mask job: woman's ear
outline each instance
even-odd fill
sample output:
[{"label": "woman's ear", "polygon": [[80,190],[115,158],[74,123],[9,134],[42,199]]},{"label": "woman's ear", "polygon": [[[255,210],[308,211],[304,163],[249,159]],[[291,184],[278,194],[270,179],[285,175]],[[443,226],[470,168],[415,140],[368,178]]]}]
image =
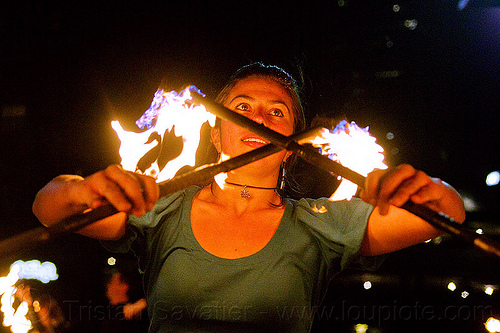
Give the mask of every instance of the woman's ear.
[{"label": "woman's ear", "polygon": [[211,132],[211,139],[218,153],[221,153],[220,133],[220,126],[215,125],[217,126],[212,127]]}]

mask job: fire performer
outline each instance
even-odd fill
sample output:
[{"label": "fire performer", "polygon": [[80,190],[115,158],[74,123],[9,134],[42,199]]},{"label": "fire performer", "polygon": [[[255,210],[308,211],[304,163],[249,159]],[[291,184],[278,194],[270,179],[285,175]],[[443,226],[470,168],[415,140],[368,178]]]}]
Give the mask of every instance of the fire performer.
[{"label": "fire performer", "polygon": [[[292,161],[291,152],[281,151],[270,156],[229,172],[225,180],[202,187],[193,186],[158,200],[159,190],[153,178],[128,172],[115,164],[86,178],[68,175],[56,177],[39,192],[33,205],[33,211],[44,225],[49,226],[67,217],[109,202],[121,212],[93,224],[80,231],[84,235],[103,240],[107,248],[122,251],[133,250],[139,258],[140,267],[143,272],[152,332],[308,332],[311,328],[314,308],[319,305],[333,276],[349,265],[359,264],[374,268],[382,255],[436,237],[441,233],[421,219],[398,207],[408,200],[425,205],[460,222],[466,218],[463,203],[457,192],[447,184],[407,165],[369,173],[359,199],[334,202],[327,199],[288,199],[281,195],[282,174]],[[304,126],[304,117],[296,83],[291,76],[280,68],[256,63],[242,68],[233,76],[218,97],[218,101],[229,108],[284,135],[300,131]],[[227,159],[264,145],[269,142],[227,121],[218,120],[210,135],[221,159]]]}]

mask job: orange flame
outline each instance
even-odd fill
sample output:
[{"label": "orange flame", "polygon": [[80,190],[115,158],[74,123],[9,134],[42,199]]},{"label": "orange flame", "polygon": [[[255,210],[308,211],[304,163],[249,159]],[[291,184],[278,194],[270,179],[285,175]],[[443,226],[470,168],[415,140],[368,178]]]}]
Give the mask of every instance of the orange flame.
[{"label": "orange flame", "polygon": [[31,321],[26,318],[26,315],[28,311],[28,305],[26,302],[22,302],[15,310],[13,306],[16,290],[15,284],[19,278],[20,266],[15,264],[11,266],[9,274],[4,277],[0,277],[0,295],[2,295],[0,300],[1,304],[1,310],[4,314],[3,326],[9,327],[13,333],[27,333],[32,327]]},{"label": "orange flame", "polygon": [[[382,147],[376,143],[376,138],[370,135],[368,128],[361,128],[354,122],[341,121],[332,131],[326,129],[317,137],[310,142],[313,146],[321,149],[321,153],[338,162],[344,166],[364,176],[375,169],[386,169],[387,165],[383,162],[384,158]],[[343,178],[341,183],[330,199],[333,200],[349,200],[357,193],[357,185]]]},{"label": "orange flame", "polygon": [[[121,142],[119,152],[121,159],[121,164],[124,169],[135,172],[139,172],[154,177],[159,182],[172,178],[181,167],[188,165],[194,167],[196,152],[200,142],[200,131],[203,124],[207,122],[213,127],[215,123],[215,115],[210,113],[201,105],[190,105],[185,102],[191,99],[190,89],[186,88],[178,94],[174,90],[168,93],[161,90],[157,91],[150,107],[136,123],[141,128],[147,126],[148,130],[140,133],[125,131],[118,121],[112,121],[111,125],[117,134]],[[181,138],[183,146],[182,152],[175,159],[170,160],[162,169],[158,162],[159,153],[153,163],[144,170],[140,170],[139,161],[155,147],[160,150],[166,133],[173,133],[176,138]]]}]

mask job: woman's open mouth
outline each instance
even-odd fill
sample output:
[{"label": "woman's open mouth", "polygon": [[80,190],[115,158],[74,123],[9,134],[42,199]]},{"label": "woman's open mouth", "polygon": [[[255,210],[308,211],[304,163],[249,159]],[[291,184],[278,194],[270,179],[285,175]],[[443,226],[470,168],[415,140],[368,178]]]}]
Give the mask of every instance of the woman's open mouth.
[{"label": "woman's open mouth", "polygon": [[248,137],[241,140],[247,145],[254,146],[261,146],[266,144],[269,142],[264,141],[264,140],[257,137]]}]

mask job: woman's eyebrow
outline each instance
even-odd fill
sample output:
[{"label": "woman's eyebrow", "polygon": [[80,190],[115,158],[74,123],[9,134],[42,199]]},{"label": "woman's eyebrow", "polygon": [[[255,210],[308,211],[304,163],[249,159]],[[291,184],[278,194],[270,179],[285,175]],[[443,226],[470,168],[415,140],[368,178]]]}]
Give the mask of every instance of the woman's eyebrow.
[{"label": "woman's eyebrow", "polygon": [[252,97],[248,95],[242,94],[236,96],[230,100],[230,103],[234,101],[235,99],[239,98],[243,98],[248,99],[253,101],[256,100]]},{"label": "woman's eyebrow", "polygon": [[[247,99],[253,101],[255,101],[255,98],[245,94],[240,94],[231,99],[229,103],[231,103],[235,100],[239,98],[242,98]],[[280,104],[287,108],[288,111],[289,109],[289,108],[287,104],[284,101],[280,100],[270,100],[272,101],[268,101],[272,104]]]},{"label": "woman's eyebrow", "polygon": [[270,100],[271,104],[280,104],[284,106],[284,108],[285,106],[288,111],[289,109],[288,105],[283,101],[281,100],[271,100],[271,102]]}]

